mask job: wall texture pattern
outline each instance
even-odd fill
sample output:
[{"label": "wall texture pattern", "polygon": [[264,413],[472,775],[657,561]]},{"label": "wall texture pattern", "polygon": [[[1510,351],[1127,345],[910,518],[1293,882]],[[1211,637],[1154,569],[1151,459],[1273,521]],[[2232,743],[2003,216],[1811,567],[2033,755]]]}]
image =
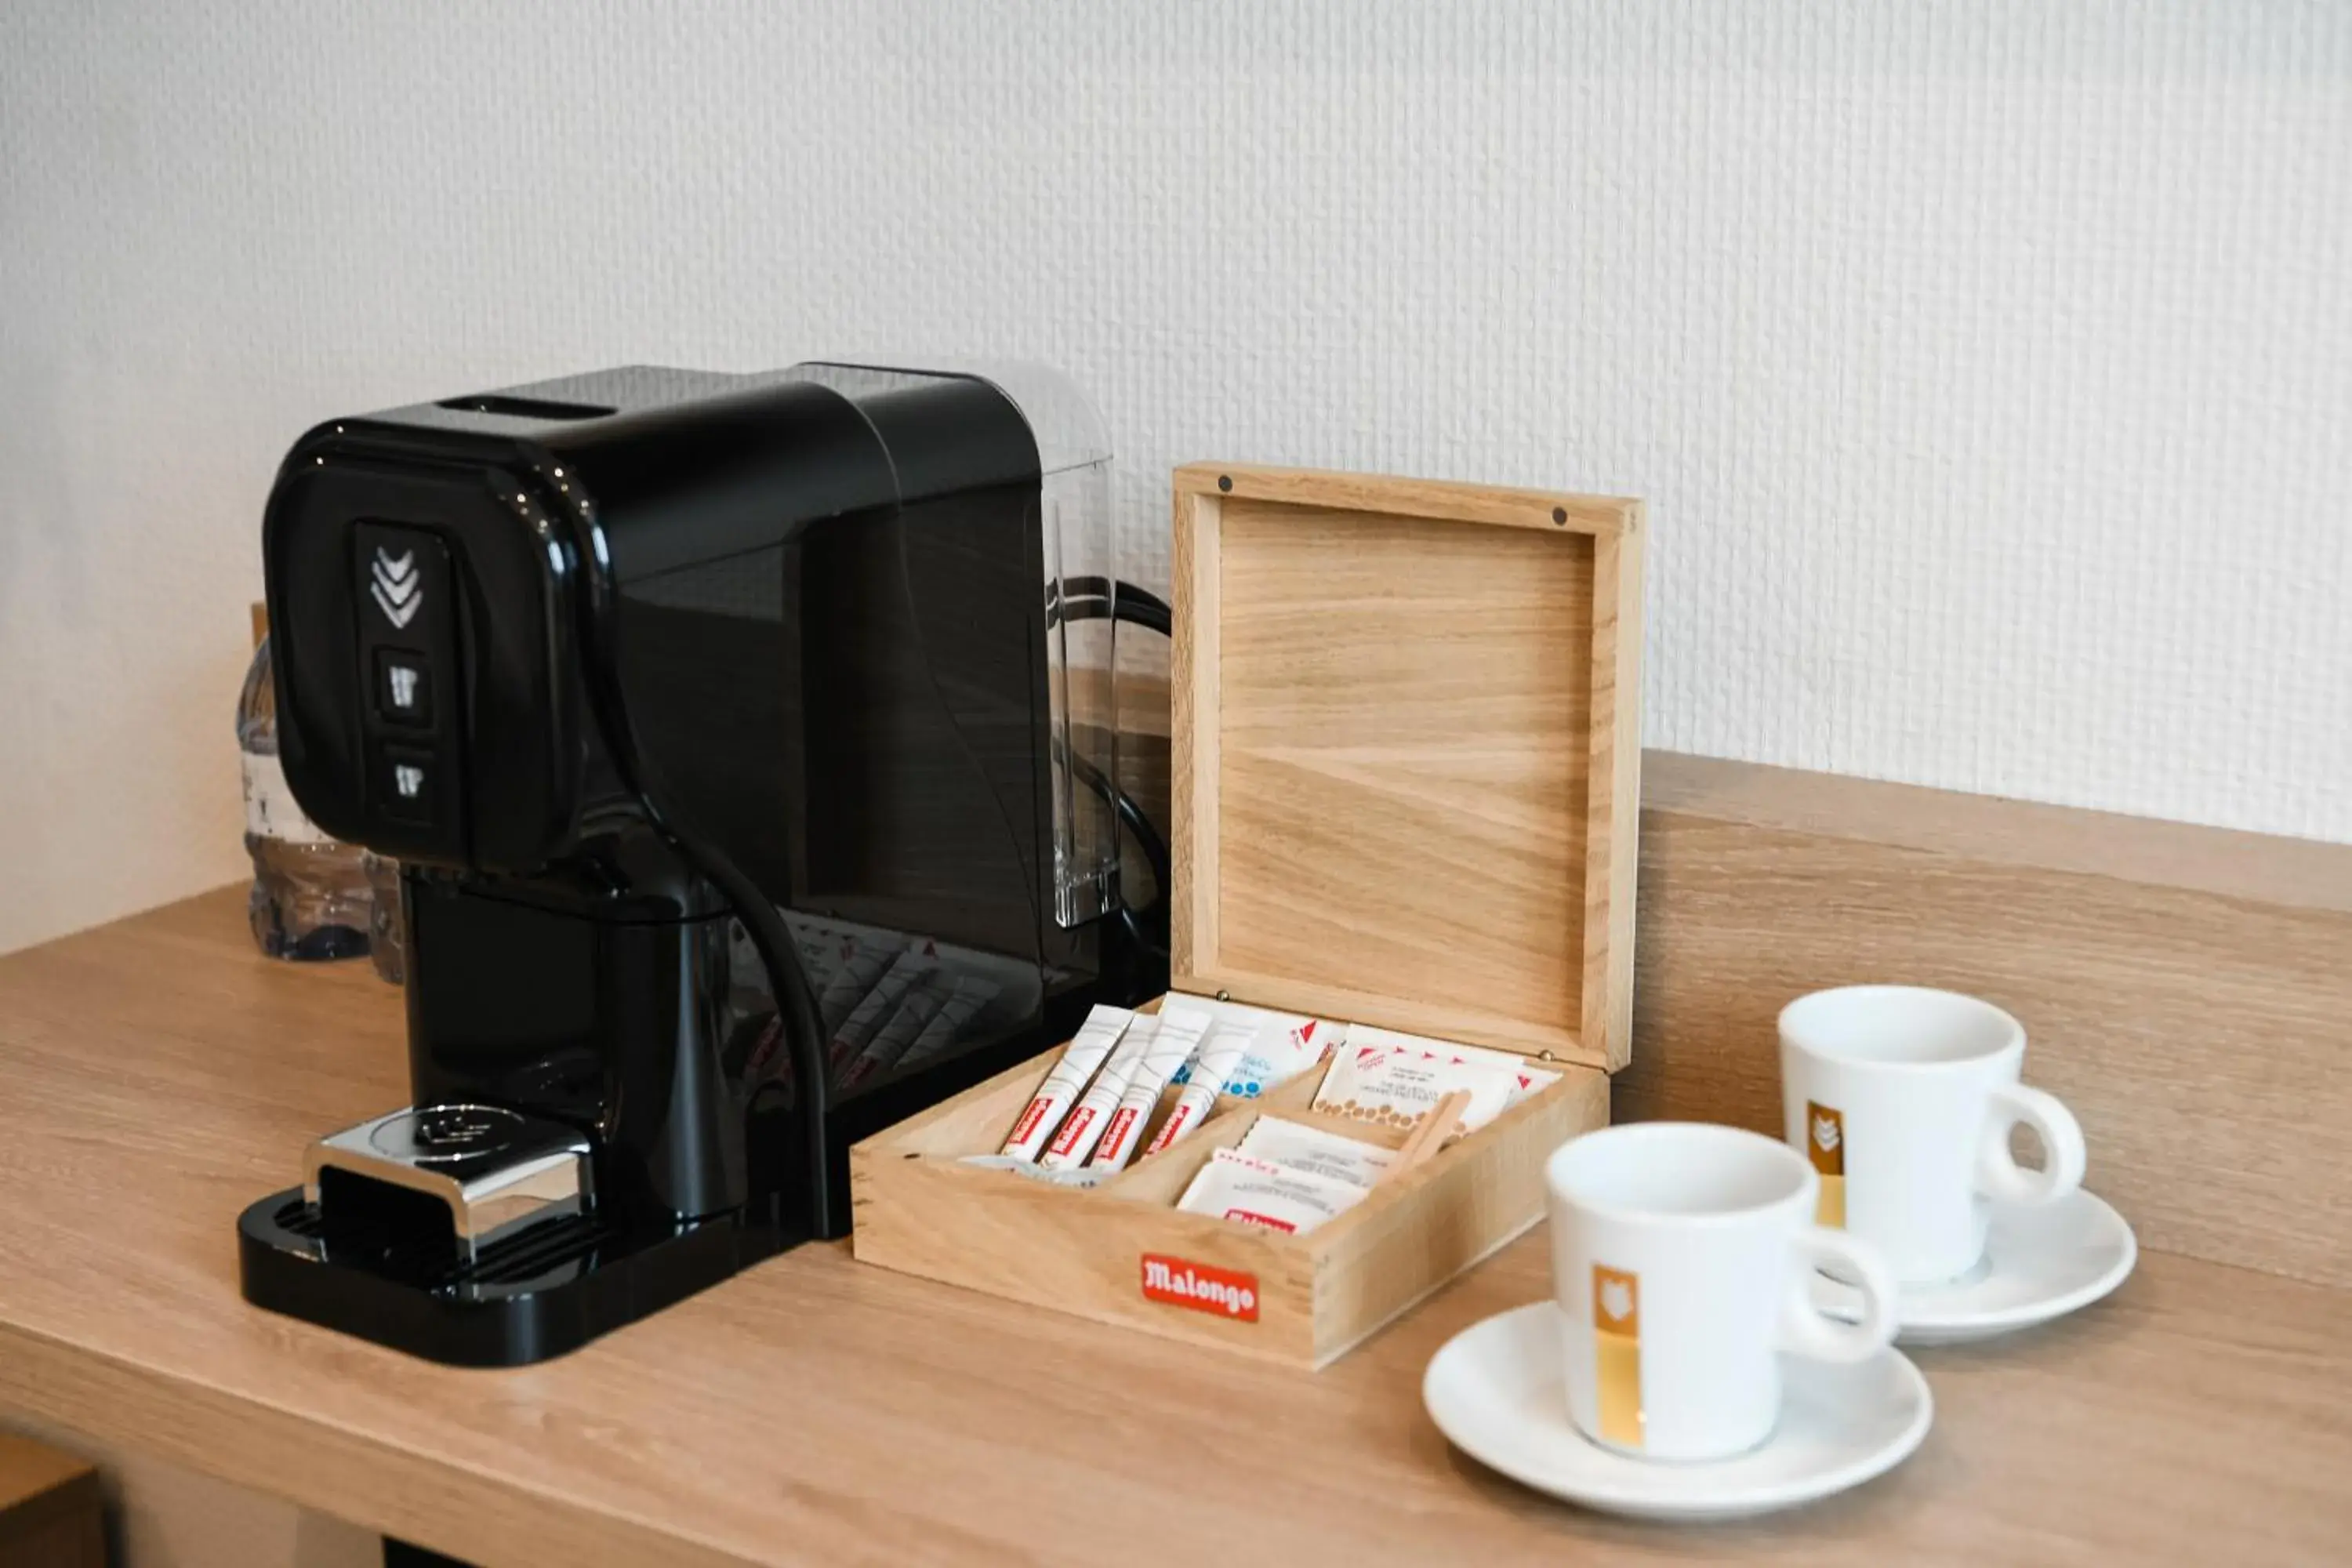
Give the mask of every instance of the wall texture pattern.
[{"label": "wall texture pattern", "polygon": [[632,360],[755,370],[824,353],[1015,354],[1059,363],[1097,395],[1125,463],[1118,504],[1141,573],[1164,573],[1167,466],[1209,455],[1595,489],[1652,502],[1648,741],[1675,749],[2333,839],[2352,832],[2352,6],[2236,0],[1512,4],[816,4],[512,0],[328,6],[289,0],[14,0],[0,28],[0,950],[222,880],[241,870],[231,712],[257,578],[257,517],[277,457],[316,417]]}]

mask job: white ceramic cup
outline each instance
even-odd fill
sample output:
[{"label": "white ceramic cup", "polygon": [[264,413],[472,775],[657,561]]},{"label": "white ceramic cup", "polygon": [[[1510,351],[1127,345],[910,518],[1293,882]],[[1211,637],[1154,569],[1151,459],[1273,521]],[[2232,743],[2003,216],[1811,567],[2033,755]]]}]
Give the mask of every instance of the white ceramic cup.
[{"label": "white ceramic cup", "polygon": [[[1570,1419],[1593,1442],[1636,1457],[1683,1461],[1726,1458],[1755,1447],[1770,1435],[1780,1410],[1780,1352],[1832,1362],[1864,1361],[1889,1343],[1895,1331],[1895,1286],[1868,1245],[1813,1225],[1819,1179],[1802,1156],[1762,1134],[1712,1124],[1654,1122],[1601,1129],[1556,1150],[1546,1164],[1553,1262]],[[1806,1281],[1823,1265],[1859,1282],[1865,1305],[1859,1323],[1826,1319],[1812,1307]]]},{"label": "white ceramic cup", "polygon": [[[1984,1255],[1992,1203],[2045,1205],[2077,1189],[2086,1156],[2079,1124],[2059,1100],[2019,1082],[2027,1035],[2016,1018],[1989,1003],[1954,992],[1873,984],[1812,993],[1788,1005],[1779,1020],[1786,1138],[1823,1179],[1819,1220],[1876,1246],[1902,1283],[1951,1280],[1973,1268]],[[2021,1122],[2034,1129],[2046,1153],[2040,1172],[2019,1165],[2009,1149],[2011,1128]]]}]

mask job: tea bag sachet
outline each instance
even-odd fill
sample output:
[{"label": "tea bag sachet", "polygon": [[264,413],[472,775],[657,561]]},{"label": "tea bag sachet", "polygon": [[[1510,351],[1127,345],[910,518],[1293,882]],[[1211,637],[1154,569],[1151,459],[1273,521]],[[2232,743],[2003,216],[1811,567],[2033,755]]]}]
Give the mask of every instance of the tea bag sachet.
[{"label": "tea bag sachet", "polygon": [[1312,1104],[1317,1110],[1399,1129],[1412,1126],[1451,1091],[1466,1090],[1471,1100],[1449,1138],[1478,1130],[1520,1099],[1558,1080],[1558,1073],[1530,1067],[1517,1056],[1357,1025],[1349,1030],[1347,1046],[1338,1053]]}]

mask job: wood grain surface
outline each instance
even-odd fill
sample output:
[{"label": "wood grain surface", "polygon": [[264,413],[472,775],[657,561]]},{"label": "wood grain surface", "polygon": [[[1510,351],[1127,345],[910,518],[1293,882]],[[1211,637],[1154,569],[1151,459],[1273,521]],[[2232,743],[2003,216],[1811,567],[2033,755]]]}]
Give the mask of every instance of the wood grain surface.
[{"label": "wood grain surface", "polygon": [[[446,1370],[247,1308],[236,1292],[234,1217],[247,1201],[292,1180],[305,1139],[404,1098],[399,998],[360,966],[288,968],[252,952],[236,891],[224,891],[0,960],[0,1404],[488,1565],[694,1563],[1157,1561],[1780,1561],[1822,1565],[2010,1562],[2329,1563],[2352,1537],[2352,1295],[2326,1285],[2151,1250],[2117,1297],[2063,1323],[1979,1348],[1919,1353],[1937,1397],[1937,1426],[1911,1463],[1856,1493],[1775,1521],[1696,1531],[1619,1524],[1539,1499],[1450,1451],[1419,1406],[1421,1370],[1452,1332],[1548,1291],[1542,1234],[1523,1239],[1324,1373],[1283,1371],[855,1264],[841,1247],[804,1247],[556,1363],[502,1373]],[[2172,836],[2120,824],[2126,852],[2068,813],[2058,882],[1972,805],[1912,801],[1905,832],[1848,837],[1853,818],[1781,828],[1769,801],[1708,816],[1707,792],[1741,793],[1654,754],[1644,855],[1642,1037],[1623,1098],[1643,1112],[1769,1108],[1769,1016],[1782,989],[1885,973],[1970,985],[2018,1009],[2036,1036],[2028,1075],[2072,1099],[2089,1132],[2093,1179],[2158,1248],[2188,1245],[2324,1279],[2339,1270],[2346,1179],[2339,1024],[2344,921],[2324,876],[2284,905],[2261,901],[2264,855],[2289,883],[2352,851],[2180,847],[2203,871],[2152,870]]]},{"label": "wood grain surface", "polygon": [[[314,1509],[303,1508],[155,1456],[137,1442],[110,1442],[11,1409],[0,1408],[0,1427],[50,1443],[94,1464],[104,1496],[106,1537],[114,1568],[383,1568],[382,1537]],[[0,1549],[0,1565],[21,1567]]]},{"label": "wood grain surface", "polygon": [[1653,752],[1647,763],[1633,1065],[1614,1081],[1617,1121],[1669,1117],[1732,1121],[1777,1135],[1780,1126],[1775,1016],[1806,991],[1851,983],[1901,981],[1983,994],[2015,1014],[2029,1031],[2025,1078],[2065,1100],[2086,1132],[2089,1185],[2132,1219],[2145,1245],[2338,1286],[2352,1286],[2352,848]]},{"label": "wood grain surface", "polygon": [[[1543,1163],[1557,1146],[1609,1121],[1606,1075],[1577,1067],[1444,1151],[1307,1235],[1293,1236],[1171,1208],[1217,1148],[1236,1146],[1262,1113],[1399,1146],[1405,1133],[1312,1111],[1325,1069],[1313,1068],[1250,1100],[1221,1095],[1195,1132],[1086,1191],[1030,1181],[961,1163],[961,1156],[993,1153],[1053,1065],[1040,1057],[859,1142],[851,1152],[855,1256],[861,1261],[1042,1307],[1298,1367],[1326,1366],[1538,1223],[1544,1210]],[[1148,1255],[1248,1276],[1256,1298],[1248,1317],[1179,1309],[1144,1297],[1139,1273]],[[1181,1092],[1169,1088],[1146,1126],[1153,1131]],[[1450,1116],[1431,1125],[1439,1133],[1454,1127]]]},{"label": "wood grain surface", "polygon": [[1636,901],[1642,763],[1639,713],[1646,542],[1639,502],[1623,512],[1622,531],[1595,539],[1586,784],[1587,843],[1584,857],[1582,1034],[1586,1042],[1599,1042],[1609,1071],[1620,1070],[1630,1061],[1635,984]]},{"label": "wood grain surface", "polygon": [[1174,476],[1176,903],[1172,953],[1177,987],[1609,1068],[1626,1060],[1638,754],[1641,510],[1637,503],[1368,477],[1193,465]]},{"label": "wood grain surface", "polygon": [[22,1436],[0,1431],[0,1563],[11,1568],[107,1568],[100,1479],[88,1460]]},{"label": "wood grain surface", "polygon": [[1197,462],[1178,467],[1171,475],[1177,489],[1229,496],[1235,500],[1328,507],[1407,518],[1450,519],[1548,531],[1562,529],[1599,538],[1611,538],[1639,525],[1640,502],[1627,499],[1340,471]]}]

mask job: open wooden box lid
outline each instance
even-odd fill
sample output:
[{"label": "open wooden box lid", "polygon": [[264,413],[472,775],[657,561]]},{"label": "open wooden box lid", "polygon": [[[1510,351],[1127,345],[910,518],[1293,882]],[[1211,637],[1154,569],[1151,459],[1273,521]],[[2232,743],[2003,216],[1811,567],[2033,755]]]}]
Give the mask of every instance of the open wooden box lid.
[{"label": "open wooden box lid", "polygon": [[1634,500],[1306,471],[1197,463],[1174,473],[1172,971],[1174,988],[1613,1069],[1629,1061],[1639,746],[1642,507]]}]

